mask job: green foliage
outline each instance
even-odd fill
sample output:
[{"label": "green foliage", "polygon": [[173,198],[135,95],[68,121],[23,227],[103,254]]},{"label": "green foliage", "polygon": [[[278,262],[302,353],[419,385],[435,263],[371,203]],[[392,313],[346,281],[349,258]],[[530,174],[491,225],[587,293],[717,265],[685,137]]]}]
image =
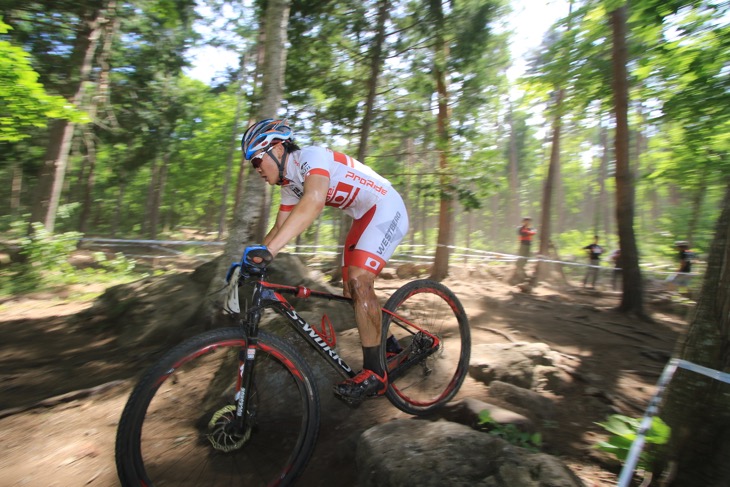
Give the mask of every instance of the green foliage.
[{"label": "green foliage", "polygon": [[[605,423],[595,423],[612,434],[607,441],[599,441],[594,447],[613,455],[623,463],[626,459],[633,442],[636,438],[642,421],[642,418],[632,418],[621,415],[611,415]],[[651,425],[645,436],[646,443],[650,445],[662,445],[668,443],[671,433],[671,429],[660,417],[656,416],[652,418]],[[650,449],[643,449],[637,464],[639,468],[647,470],[651,465],[654,459]]]},{"label": "green foliage", "polygon": [[[572,14],[556,22],[535,54],[529,76],[518,84],[525,93],[517,101],[511,95],[516,83],[507,79],[510,33],[498,26],[509,3],[501,0],[458,0],[445,5],[440,19],[427,15],[435,3],[387,1],[381,66],[365,163],[388,178],[407,201],[416,243],[430,245],[437,229],[438,200],[442,195],[454,200],[455,238],[464,240],[466,221],[480,222],[480,228],[471,230],[471,247],[514,253],[514,211],[531,215],[539,227],[544,177],[551,147],[549,124],[540,119],[560,88],[566,88],[560,145],[561,171],[552,211],[553,237],[562,255],[584,259],[583,247],[597,228],[609,251],[617,246],[614,233],[610,54],[611,36],[606,2],[574,2]],[[249,5],[222,0],[204,2],[213,11],[207,44],[237,52],[244,65],[217,79],[214,89],[182,75],[187,49],[200,40],[190,24],[196,14],[193,0],[140,0],[106,13],[118,28],[111,40],[101,35],[82,103],[98,101],[95,123],[75,132],[61,201],[78,203],[58,228],[62,231],[83,228],[99,236],[149,236],[151,206],[156,205],[158,234],[173,234],[183,225],[214,233],[223,208],[232,208],[240,155],[237,142],[261,94],[255,64],[262,2]],[[671,241],[688,238],[696,251],[709,248],[719,199],[730,169],[727,62],[728,36],[728,2],[639,0],[629,3],[628,45],[630,54],[632,164],[637,172],[636,225],[642,262],[675,262]],[[61,115],[34,97],[36,89],[70,98],[79,78],[79,54],[73,47],[83,44],[84,20],[94,17],[98,2],[25,2],[10,0],[3,12],[3,21],[13,29],[0,32],[0,119],[0,139],[0,181],[0,227],[31,209],[48,139],[47,117]],[[379,0],[330,2],[299,0],[291,5],[283,114],[289,117],[301,145],[315,142],[356,156],[377,32]],[[440,182],[434,66],[445,68],[450,113],[447,184]],[[301,240],[337,238],[328,213],[323,215],[319,234],[311,230]],[[608,209],[598,215],[599,178],[605,177]],[[519,187],[510,186],[510,162],[515,162]],[[448,54],[434,52],[436,36],[448,45]],[[598,171],[602,152],[609,153],[603,175]],[[33,90],[25,81],[24,70],[32,70]],[[89,199],[85,202],[84,186],[89,173]],[[159,204],[149,195],[160,189]]]},{"label": "green foliage", "polygon": [[[34,127],[45,127],[50,118],[63,118],[77,120],[81,120],[81,116],[63,97],[50,95],[46,91],[43,85],[38,81],[39,75],[32,67],[28,54],[20,48],[4,40],[0,40],[0,142],[16,142],[31,136],[27,129]],[[9,26],[2,21],[0,16],[0,35],[8,32]]]},{"label": "green foliage", "polygon": [[[22,261],[11,265],[0,277],[0,294],[20,294],[75,284],[93,283],[112,280],[128,280],[134,277],[135,262],[126,258],[121,254],[117,254],[111,260],[102,253],[95,254],[95,265],[88,268],[77,268],[71,265],[70,258],[82,236],[79,232],[70,232],[55,234],[47,232],[42,224],[37,223],[33,225],[33,234],[18,239],[19,249]],[[24,222],[15,222],[11,233],[19,233]]]},{"label": "green foliage", "polygon": [[113,258],[110,258],[102,252],[96,252],[94,255],[96,261],[106,272],[118,275],[129,275],[134,271],[136,264],[135,260],[127,259],[122,252],[115,253]]},{"label": "green foliage", "polygon": [[74,281],[73,269],[68,260],[71,254],[76,248],[81,235],[78,231],[55,235],[46,231],[43,225],[39,223],[33,223],[33,235],[23,238],[20,242],[20,253],[25,259],[20,275],[23,281],[23,285],[31,286],[30,289],[37,289],[42,286],[62,280],[69,280]]},{"label": "green foliage", "polygon": [[478,420],[479,426],[490,434],[501,438],[513,445],[536,452],[540,451],[542,444],[542,438],[540,433],[530,433],[522,431],[514,424],[501,424],[496,422],[492,417],[489,410],[483,410],[479,413]]}]

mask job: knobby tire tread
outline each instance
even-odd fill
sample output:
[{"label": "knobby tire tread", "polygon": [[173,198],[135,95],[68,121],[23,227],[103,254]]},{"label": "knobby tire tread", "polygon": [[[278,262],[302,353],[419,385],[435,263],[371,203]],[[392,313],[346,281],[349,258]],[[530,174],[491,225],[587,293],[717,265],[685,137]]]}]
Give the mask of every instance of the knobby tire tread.
[{"label": "knobby tire tread", "polygon": [[[152,400],[161,384],[161,379],[168,375],[173,365],[197,351],[220,342],[245,338],[240,328],[220,328],[203,333],[190,338],[170,350],[144,374],[130,395],[118,425],[116,441],[116,460],[118,475],[123,486],[141,486],[138,472],[145,467],[141,463],[140,447],[141,437],[141,424]],[[292,377],[305,391],[306,430],[300,451],[292,463],[290,472],[278,483],[274,482],[270,485],[290,485],[302,471],[306,465],[314,449],[319,431],[320,419],[320,402],[319,395],[311,368],[292,346],[281,339],[264,331],[259,331],[258,342],[275,350],[292,363],[295,369],[299,371],[300,377],[288,371]]]}]

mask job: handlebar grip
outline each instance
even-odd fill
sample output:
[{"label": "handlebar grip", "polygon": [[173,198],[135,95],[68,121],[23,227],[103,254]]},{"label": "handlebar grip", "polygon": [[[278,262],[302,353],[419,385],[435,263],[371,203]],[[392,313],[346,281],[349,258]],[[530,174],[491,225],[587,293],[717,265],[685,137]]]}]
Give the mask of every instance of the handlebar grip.
[{"label": "handlebar grip", "polygon": [[256,271],[263,271],[273,260],[273,256],[269,251],[267,247],[263,245],[256,245],[247,247],[245,248],[241,263],[248,269]]}]

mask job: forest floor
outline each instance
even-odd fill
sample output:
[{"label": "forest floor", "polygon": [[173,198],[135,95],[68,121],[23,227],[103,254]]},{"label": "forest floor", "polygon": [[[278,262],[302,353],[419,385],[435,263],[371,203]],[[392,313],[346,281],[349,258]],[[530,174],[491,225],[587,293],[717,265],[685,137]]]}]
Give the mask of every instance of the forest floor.
[{"label": "forest floor", "polygon": [[[118,486],[114,463],[115,428],[131,387],[149,361],[150,350],[120,348],[110,330],[92,334],[73,319],[76,314],[91,306],[92,302],[67,299],[90,289],[69,289],[61,294],[40,294],[13,298],[0,305],[0,486]],[[621,296],[605,287],[590,291],[574,285],[561,290],[541,285],[528,295],[493,273],[466,276],[457,274],[443,282],[461,298],[471,322],[473,344],[514,341],[542,342],[574,360],[573,384],[554,400],[559,404],[544,437],[544,451],[557,456],[590,487],[615,485],[620,465],[594,449],[595,442],[604,437],[604,431],[595,424],[614,412],[640,418],[653,392],[657,379],[687,325],[683,308],[648,306],[653,322],[643,322],[613,311]],[[341,422],[321,432],[315,453],[298,486],[356,485],[354,447],[358,434],[376,424],[406,417],[384,398],[367,402]],[[457,398],[473,397],[488,402],[486,386],[468,377]],[[384,299],[406,281],[380,279],[376,286]]]}]

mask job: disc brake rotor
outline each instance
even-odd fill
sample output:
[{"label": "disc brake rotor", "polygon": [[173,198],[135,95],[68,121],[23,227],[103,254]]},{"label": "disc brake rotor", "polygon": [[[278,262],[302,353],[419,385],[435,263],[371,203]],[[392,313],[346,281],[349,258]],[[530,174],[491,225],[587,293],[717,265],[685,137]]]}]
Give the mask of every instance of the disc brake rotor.
[{"label": "disc brake rotor", "polygon": [[248,440],[251,434],[251,428],[247,427],[245,433],[236,432],[232,426],[235,416],[236,405],[228,405],[215,412],[208,424],[208,432],[205,436],[215,449],[225,452],[233,451],[241,448]]}]

